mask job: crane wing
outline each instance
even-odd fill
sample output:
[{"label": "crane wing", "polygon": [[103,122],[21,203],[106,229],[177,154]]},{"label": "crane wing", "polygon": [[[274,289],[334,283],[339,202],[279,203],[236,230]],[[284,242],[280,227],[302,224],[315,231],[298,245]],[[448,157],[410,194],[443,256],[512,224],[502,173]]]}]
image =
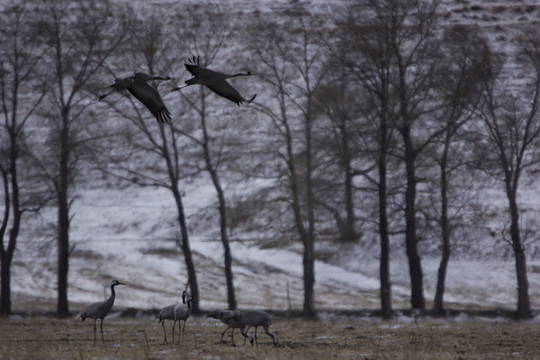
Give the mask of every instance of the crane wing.
[{"label": "crane wing", "polygon": [[227,81],[224,80],[210,85],[207,85],[212,91],[219,95],[232,101],[238,105],[248,101],[240,95],[238,91],[230,85]]},{"label": "crane wing", "polygon": [[171,114],[165,105],[160,95],[156,89],[150,86],[145,82],[134,82],[129,88],[128,86],[128,91],[144,105],[146,106],[155,117],[158,122],[168,122],[171,118]]}]

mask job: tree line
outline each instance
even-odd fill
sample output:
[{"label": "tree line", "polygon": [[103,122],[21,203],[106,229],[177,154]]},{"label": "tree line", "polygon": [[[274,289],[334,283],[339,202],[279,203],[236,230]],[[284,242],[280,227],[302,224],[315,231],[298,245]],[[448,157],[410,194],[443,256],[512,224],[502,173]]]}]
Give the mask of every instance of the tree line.
[{"label": "tree line", "polygon": [[[11,267],[21,227],[35,213],[52,206],[57,209],[56,233],[58,273],[57,315],[69,315],[68,284],[72,207],[85,176],[94,170],[136,185],[163,187],[172,193],[178,226],[177,243],[184,257],[195,313],[200,311],[197,274],[190,247],[190,233],[183,202],[182,181],[208,177],[216,192],[216,225],[223,248],[228,307],[237,308],[230,243],[233,237],[251,236],[267,242],[276,237],[303,244],[304,316],[316,317],[314,298],[316,244],[323,239],[352,244],[376,236],[379,252],[381,316],[393,315],[389,257],[393,247],[407,255],[412,309],[426,309],[420,246],[426,241],[439,247],[441,257],[432,312],[443,315],[446,272],[457,239],[490,219],[478,196],[485,188],[497,186],[506,194],[507,206],[503,224],[496,224],[497,237],[510,245],[516,265],[517,317],[531,317],[525,244],[539,234],[523,221],[518,196],[522,181],[536,181],[540,159],[540,117],[538,112],[540,89],[540,31],[523,26],[509,34],[513,47],[503,54],[480,27],[445,24],[439,1],[404,0],[360,1],[333,7],[331,13],[292,4],[271,17],[257,11],[248,18],[231,21],[231,10],[217,4],[165,9],[159,6],[133,5],[111,2],[49,0],[6,3],[2,9],[0,89],[3,116],[0,131],[0,172],[2,176],[3,214],[0,230],[0,314],[11,313]],[[132,98],[115,94],[99,105],[95,99],[115,77],[132,70],[183,78],[183,60],[194,54],[208,67],[243,67],[255,74],[257,80],[236,83],[242,92],[256,89],[260,95],[247,107],[234,108],[202,87],[165,99],[174,116],[171,124],[159,124]],[[227,194],[227,183],[259,181],[258,190],[240,195]],[[165,95],[166,84],[158,89]]]}]

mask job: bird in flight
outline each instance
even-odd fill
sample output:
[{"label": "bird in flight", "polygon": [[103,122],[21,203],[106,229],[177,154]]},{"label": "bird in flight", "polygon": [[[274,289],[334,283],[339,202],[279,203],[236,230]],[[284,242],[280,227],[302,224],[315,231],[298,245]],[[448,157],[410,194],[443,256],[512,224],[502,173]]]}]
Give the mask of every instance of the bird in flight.
[{"label": "bird in flight", "polygon": [[250,99],[246,99],[240,95],[240,93],[225,80],[227,79],[242,76],[248,76],[252,75],[250,72],[231,74],[215,71],[207,68],[200,65],[200,58],[194,56],[184,63],[185,67],[193,76],[191,79],[186,80],[184,86],[175,88],[171,91],[177,91],[191,85],[197,84],[206,86],[218,95],[230,100],[238,105],[245,103],[251,103],[258,94],[253,95]]},{"label": "bird in flight", "polygon": [[114,82],[111,86],[114,89],[103,95],[99,96],[99,101],[103,100],[103,99],[114,92],[119,92],[126,89],[149,110],[159,123],[168,123],[171,118],[171,114],[165,105],[158,91],[153,87],[146,83],[151,80],[173,80],[173,78],[166,76],[160,76],[152,75],[142,72],[137,72],[131,76],[123,78],[116,78]]}]

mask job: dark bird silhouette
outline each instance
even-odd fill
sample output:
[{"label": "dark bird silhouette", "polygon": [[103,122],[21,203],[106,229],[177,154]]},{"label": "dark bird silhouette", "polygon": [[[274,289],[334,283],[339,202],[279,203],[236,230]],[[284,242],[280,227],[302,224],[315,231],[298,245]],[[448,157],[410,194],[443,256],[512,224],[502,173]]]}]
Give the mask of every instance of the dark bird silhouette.
[{"label": "dark bird silhouette", "polygon": [[121,78],[116,78],[114,83],[110,86],[114,89],[103,95],[99,96],[99,101],[103,100],[103,99],[114,92],[119,92],[126,89],[148,109],[159,122],[163,123],[168,122],[171,118],[171,114],[165,105],[158,91],[147,83],[149,80],[173,80],[173,78],[166,76],[157,76],[141,72],[137,72],[132,76]]},{"label": "dark bird silhouette", "polygon": [[175,88],[171,91],[177,91],[191,85],[197,84],[206,86],[211,90],[220,96],[221,96],[230,100],[238,105],[245,103],[251,103],[258,94],[253,95],[249,100],[241,96],[238,91],[227,82],[226,79],[242,76],[248,76],[252,75],[250,72],[231,74],[216,71],[200,66],[200,58],[195,56],[191,58],[184,64],[186,68],[193,76],[193,78],[186,80],[184,86]]},{"label": "dark bird silhouette", "polygon": [[105,316],[109,313],[114,303],[115,299],[115,291],[114,287],[118,285],[124,285],[116,280],[112,280],[110,287],[111,287],[111,295],[106,301],[96,302],[91,304],[87,306],[84,312],[80,315],[79,319],[82,319],[82,323],[87,318],[94,319],[94,342],[96,339],[96,325],[97,319],[101,319],[100,326],[101,333],[103,341],[103,320]]}]

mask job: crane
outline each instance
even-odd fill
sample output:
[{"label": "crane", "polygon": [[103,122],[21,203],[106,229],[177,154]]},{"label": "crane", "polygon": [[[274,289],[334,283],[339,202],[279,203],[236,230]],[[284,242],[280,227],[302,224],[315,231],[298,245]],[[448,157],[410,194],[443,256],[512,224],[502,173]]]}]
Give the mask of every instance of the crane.
[{"label": "crane", "polygon": [[[192,308],[192,302],[193,300],[191,296],[186,297],[186,293],[184,290],[183,297],[183,304],[177,304],[174,308],[174,314],[173,333],[174,335],[174,327],[177,320],[179,323],[179,342],[185,331],[185,325],[188,318],[190,317]],[[180,331],[181,321],[183,321],[182,331]],[[174,342],[174,337],[173,340]]]},{"label": "crane", "polygon": [[[223,341],[223,337],[226,332],[231,328],[231,344],[234,345],[234,337],[233,339],[234,329],[238,328],[242,333],[246,327],[246,325],[241,319],[241,315],[239,311],[235,310],[214,310],[206,314],[206,318],[213,318],[219,320],[228,327],[222,332],[220,341]],[[246,334],[248,339],[249,339],[251,344],[253,342],[252,337]]]},{"label": "crane", "polygon": [[245,103],[251,103],[258,94],[253,95],[249,100],[241,96],[239,92],[226,81],[226,79],[242,76],[248,76],[252,75],[249,71],[244,73],[229,74],[212,70],[200,65],[200,57],[194,56],[184,63],[185,67],[193,76],[192,78],[185,81],[185,85],[181,87],[176,87],[171,91],[177,91],[186,87],[197,84],[205,86],[220,96],[221,96],[230,100],[238,105]]},{"label": "crane", "polygon": [[[159,323],[161,323],[163,328],[164,337],[164,341],[166,344],[167,340],[165,326],[165,320],[174,320],[174,307],[178,304],[172,304],[161,308],[157,316],[158,320],[159,318]],[[173,343],[174,341],[174,328],[175,322],[173,325]]]},{"label": "crane", "polygon": [[80,315],[79,319],[82,319],[82,323],[87,318],[94,319],[94,342],[96,339],[96,325],[97,319],[101,319],[100,325],[101,335],[103,341],[103,320],[110,311],[114,303],[115,299],[115,286],[124,285],[117,280],[112,280],[110,285],[111,289],[111,295],[106,301],[96,302],[91,304],[87,306],[84,312]]},{"label": "crane", "polygon": [[181,307],[184,306],[183,304],[188,304],[191,313],[191,303],[192,299],[190,295],[186,302],[187,292],[184,290],[182,294],[182,303],[176,304],[172,304],[161,308],[157,316],[157,317],[162,325],[164,334],[164,342],[167,342],[166,333],[164,324],[166,320],[173,320],[172,342],[174,343],[174,335],[176,322],[180,320],[184,320],[184,328],[185,326],[185,321],[189,315],[184,319],[185,314],[182,313]]},{"label": "crane", "polygon": [[173,80],[173,77],[152,75],[142,72],[137,72],[131,76],[123,78],[116,78],[111,86],[114,89],[98,97],[99,102],[109,95],[115,92],[119,92],[127,89],[130,93],[146,107],[152,114],[158,122],[163,123],[169,122],[171,118],[171,114],[165,105],[158,91],[153,87],[146,83],[151,80]]},{"label": "crane", "polygon": [[258,345],[257,336],[257,330],[259,326],[262,326],[266,334],[272,337],[274,346],[278,344],[278,340],[277,336],[269,331],[269,328],[272,324],[272,320],[271,316],[267,313],[261,310],[253,309],[247,309],[243,310],[237,310],[240,314],[240,320],[247,325],[247,329],[241,332],[244,337],[248,337],[249,341],[253,346],[253,339],[247,333],[250,327],[255,327],[255,331],[254,336],[256,344]]},{"label": "crane", "polygon": [[270,315],[262,310],[252,309],[238,309],[236,310],[214,310],[206,315],[207,318],[211,317],[219,320],[228,326],[221,336],[221,340],[223,340],[223,336],[228,329],[231,328],[233,333],[235,328],[239,328],[243,337],[248,339],[252,346],[255,340],[246,332],[252,327],[255,327],[255,331],[254,335],[256,344],[258,345],[257,336],[257,330],[259,326],[262,326],[267,335],[272,337],[274,346],[278,344],[278,340],[277,336],[269,331],[269,328],[272,324],[272,319]]}]

